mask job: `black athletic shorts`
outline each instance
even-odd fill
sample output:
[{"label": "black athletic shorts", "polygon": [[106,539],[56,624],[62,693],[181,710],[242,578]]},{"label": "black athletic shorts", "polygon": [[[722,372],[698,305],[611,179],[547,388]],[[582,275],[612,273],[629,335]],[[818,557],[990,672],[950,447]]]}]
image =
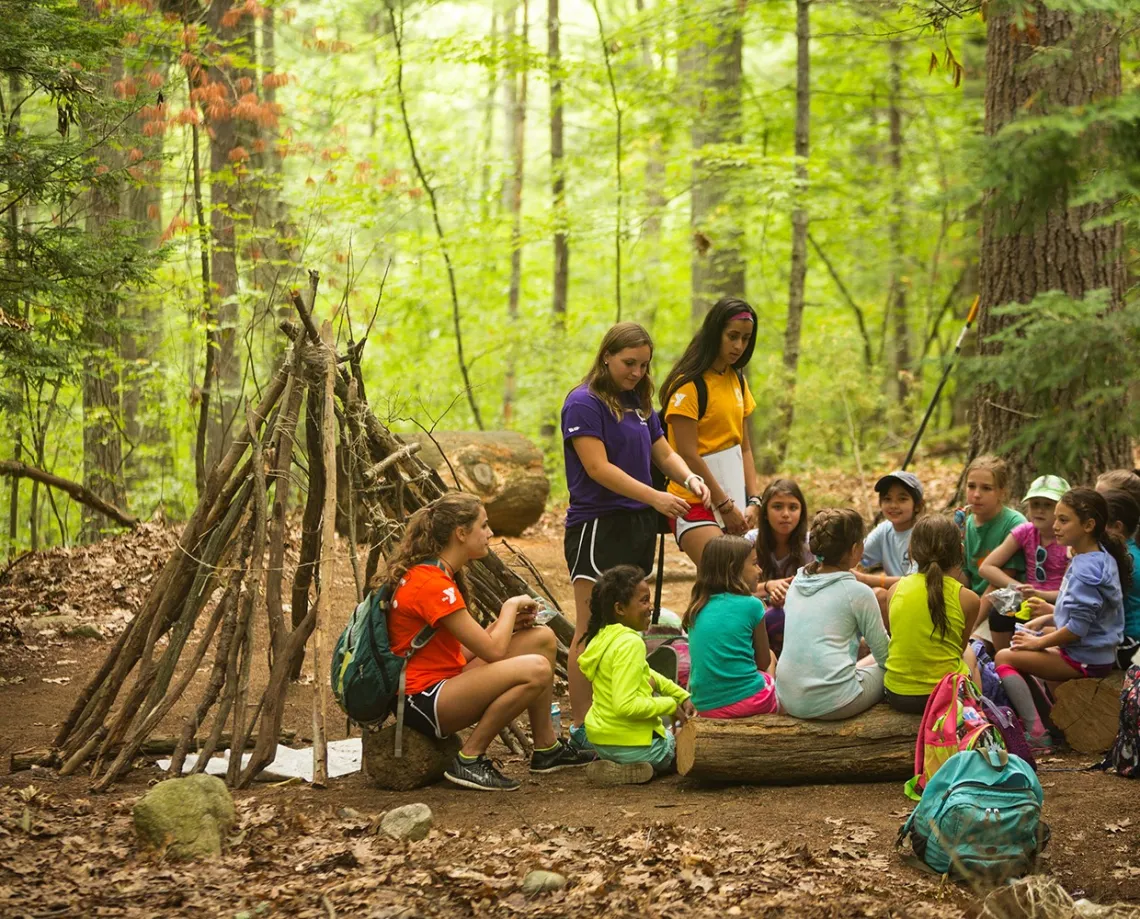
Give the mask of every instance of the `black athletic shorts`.
[{"label": "black athletic shorts", "polygon": [[1015,631],[1015,625],[1017,621],[1014,617],[1002,614],[991,608],[988,614],[988,621],[991,632],[1004,633],[1011,633]]},{"label": "black athletic shorts", "polygon": [[572,582],[578,580],[597,581],[605,570],[621,565],[634,565],[639,567],[649,576],[653,569],[655,544],[658,537],[657,512],[650,508],[640,511],[618,512],[567,528],[564,540],[564,553]]},{"label": "black athletic shorts", "polygon": [[436,707],[439,693],[446,680],[443,680],[428,689],[414,694],[406,694],[405,699],[404,724],[429,737],[444,739],[444,735],[439,725]]}]

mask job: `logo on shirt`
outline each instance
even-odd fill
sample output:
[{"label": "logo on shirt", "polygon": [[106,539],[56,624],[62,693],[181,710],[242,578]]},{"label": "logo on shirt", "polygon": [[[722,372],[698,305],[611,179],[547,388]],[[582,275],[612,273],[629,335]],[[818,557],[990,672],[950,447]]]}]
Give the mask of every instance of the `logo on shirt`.
[{"label": "logo on shirt", "polygon": [[446,588],[443,592],[443,600],[449,604],[454,604],[456,601],[456,588]]},{"label": "logo on shirt", "polygon": [[686,394],[678,392],[673,396],[673,401],[674,407],[679,407],[686,397]]},{"label": "logo on shirt", "polygon": [[567,429],[567,433],[571,434],[576,432],[580,430],[580,426],[573,426],[575,427],[570,427]]}]

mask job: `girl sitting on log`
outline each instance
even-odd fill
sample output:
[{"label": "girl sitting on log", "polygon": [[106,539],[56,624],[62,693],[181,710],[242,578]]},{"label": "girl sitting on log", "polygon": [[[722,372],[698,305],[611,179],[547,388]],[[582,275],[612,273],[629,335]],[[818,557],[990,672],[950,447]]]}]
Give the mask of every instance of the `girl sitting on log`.
[{"label": "girl sitting on log", "polygon": [[593,586],[588,630],[581,640],[585,647],[578,659],[583,673],[593,686],[593,702],[585,718],[586,736],[599,758],[587,768],[590,780],[604,784],[640,784],[674,768],[675,740],[661,719],[675,715],[682,724],[695,713],[686,691],[649,667],[642,633],[651,619],[651,590],[641,567],[624,565],[608,569]]},{"label": "girl sitting on log", "polygon": [[[855,570],[856,578],[874,590],[888,630],[888,592],[899,580],[916,571],[910,552],[911,535],[916,522],[924,511],[924,491],[920,480],[912,473],[900,470],[884,476],[875,483],[875,490],[879,497],[880,509],[884,518],[871,532],[866,539],[859,570]],[[878,573],[867,573],[876,568],[881,569]]]},{"label": "girl sitting on log", "polygon": [[891,628],[890,655],[886,668],[884,696],[889,705],[900,712],[922,714],[930,694],[947,673],[969,674],[963,653],[980,606],[980,598],[960,581],[963,552],[959,530],[952,520],[939,516],[921,518],[914,526],[910,542],[910,554],[919,570],[899,580],[889,591],[889,612]]},{"label": "girl sitting on log", "polygon": [[770,652],[764,621],[765,611],[763,603],[753,595],[760,573],[752,545],[743,537],[722,535],[714,538],[704,548],[684,622],[687,631],[691,664],[690,683],[693,704],[702,717],[724,719],[779,712],[774,676],[775,661]]},{"label": "girl sitting on log", "polygon": [[[782,710],[791,716],[808,719],[841,720],[861,713],[883,699],[884,668],[888,660],[889,641],[873,590],[858,581],[851,570],[862,556],[864,528],[861,516],[853,509],[826,509],[814,515],[808,543],[816,560],[799,571],[788,590],[785,605],[787,614],[783,653],[780,658],[777,693]],[[874,656],[856,660],[859,641],[865,639]]]},{"label": "girl sitting on log", "polygon": [[762,579],[755,594],[764,601],[766,608],[765,621],[770,647],[776,655],[780,654],[784,638],[785,598],[795,573],[812,559],[807,547],[808,509],[802,490],[793,480],[777,478],[768,485],[761,496],[757,529],[747,535],[755,540],[757,561],[760,567]]},{"label": "girl sitting on log", "polygon": [[1059,542],[1071,549],[1072,558],[1054,607],[1040,600],[1032,602],[1045,613],[1014,632],[1011,647],[996,653],[996,662],[1005,689],[1035,745],[1048,745],[1046,732],[1023,676],[1030,675],[1054,682],[1083,678],[1103,678],[1113,669],[1117,647],[1123,635],[1124,619],[1123,592],[1132,586],[1132,562],[1122,541],[1106,531],[1110,511],[1104,497],[1093,489],[1081,486],[1068,491],[1055,506],[1054,534]]},{"label": "girl sitting on log", "polygon": [[577,657],[590,620],[591,588],[607,569],[620,565],[636,565],[646,577],[653,568],[659,514],[673,519],[691,511],[684,498],[653,488],[651,464],[707,505],[710,497],[706,485],[670,447],[652,403],[654,387],[648,370],[654,349],[649,335],[639,324],[627,322],[614,325],[605,335],[590,370],[583,382],[567,395],[561,416],[564,456],[570,501],[567,513],[564,551],[574,592],[576,618],[568,665],[569,690],[575,723],[570,732],[571,742],[582,748],[586,743],[582,720],[590,706],[590,685],[579,669]]},{"label": "girl sitting on log", "polygon": [[705,507],[702,499],[677,482],[669,482],[668,492],[687,501],[689,513],[670,522],[680,548],[697,564],[707,543],[722,532],[740,535],[757,525],[760,491],[746,420],[756,407],[743,372],[753,354],[757,317],[753,308],[736,297],[723,297],[707,312],[703,324],[663,383],[661,401],[669,443],[693,470],[701,476],[711,492],[712,508]]},{"label": "girl sitting on log", "polygon": [[538,607],[530,596],[513,597],[504,603],[498,618],[484,629],[468,611],[464,565],[487,554],[491,532],[484,507],[476,496],[451,492],[412,514],[400,545],[389,562],[387,576],[394,590],[387,623],[393,652],[404,655],[425,626],[437,629],[428,642],[410,657],[406,669],[405,723],[430,737],[443,738],[475,725],[444,777],[462,787],[491,791],[513,791],[521,783],[501,774],[485,753],[497,733],[525,710],[529,715],[535,750],[530,763],[531,773],[549,772],[588,763],[594,756],[575,750],[556,736],[550,719],[557,638],[549,628],[532,624]]}]

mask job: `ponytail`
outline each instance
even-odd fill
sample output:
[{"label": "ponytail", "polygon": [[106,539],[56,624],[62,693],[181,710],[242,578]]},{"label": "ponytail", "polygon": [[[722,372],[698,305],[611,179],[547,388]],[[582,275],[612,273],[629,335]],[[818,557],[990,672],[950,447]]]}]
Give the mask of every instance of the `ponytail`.
[{"label": "ponytail", "polygon": [[[455,530],[460,527],[474,528],[483,504],[477,496],[459,492],[449,492],[413,513],[408,520],[403,537],[388,562],[385,579],[394,592],[400,581],[411,568],[438,557],[449,542]],[[462,570],[454,572],[455,581],[465,601],[469,602],[466,579]]]},{"label": "ponytail", "polygon": [[1134,574],[1130,555],[1124,542],[1116,536],[1107,533],[1106,528],[1110,518],[1110,506],[1105,496],[1090,488],[1079,487],[1069,490],[1059,501],[1072,509],[1082,523],[1091,519],[1094,523],[1093,537],[1113,558],[1117,563],[1122,590],[1126,593],[1132,588]]},{"label": "ponytail", "polygon": [[616,623],[615,607],[619,605],[626,606],[633,600],[638,588],[646,579],[645,573],[640,567],[628,565],[620,565],[605,571],[593,587],[589,599],[589,620],[586,631],[578,643],[585,646],[605,627]]},{"label": "ponytail", "polygon": [[1100,539],[1105,549],[1113,558],[1117,564],[1122,591],[1126,594],[1131,590],[1136,573],[1133,569],[1132,558],[1123,540],[1112,534],[1105,533]]},{"label": "ponytail", "polygon": [[910,554],[920,573],[924,575],[927,594],[927,604],[932,623],[931,638],[936,629],[944,640],[948,629],[948,619],[946,611],[944,580],[947,572],[961,567],[964,555],[958,527],[948,518],[941,516],[927,516],[919,519],[913,527],[910,544]]},{"label": "ponytail", "polygon": [[936,628],[939,632],[941,638],[945,638],[948,627],[943,582],[943,571],[937,561],[930,561],[924,571],[928,609],[933,625],[931,633],[932,638]]}]

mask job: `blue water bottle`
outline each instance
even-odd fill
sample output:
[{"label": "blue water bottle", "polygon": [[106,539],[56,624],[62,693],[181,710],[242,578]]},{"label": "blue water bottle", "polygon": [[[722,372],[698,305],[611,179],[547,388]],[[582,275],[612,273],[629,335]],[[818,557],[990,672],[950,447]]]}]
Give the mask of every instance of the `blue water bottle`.
[{"label": "blue water bottle", "polygon": [[551,706],[551,720],[556,737],[561,737],[561,710],[558,702],[553,702]]}]

